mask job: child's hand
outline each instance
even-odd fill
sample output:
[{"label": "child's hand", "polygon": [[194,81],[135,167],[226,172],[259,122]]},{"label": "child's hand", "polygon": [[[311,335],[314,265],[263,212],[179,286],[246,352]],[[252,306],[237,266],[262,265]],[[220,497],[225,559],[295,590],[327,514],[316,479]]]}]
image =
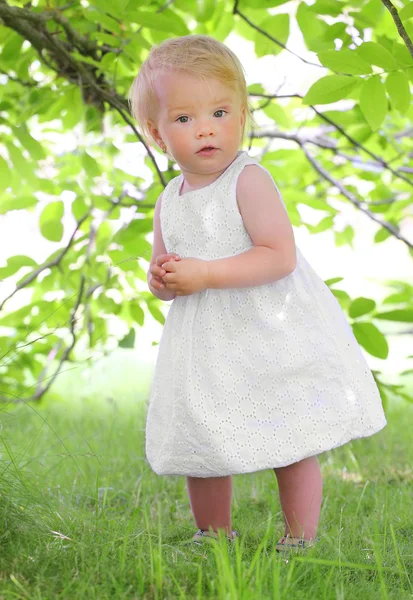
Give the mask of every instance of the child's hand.
[{"label": "child's hand", "polygon": [[166,289],[175,292],[176,296],[186,296],[207,289],[209,277],[208,261],[195,258],[184,258],[180,262],[172,261],[166,262],[162,265],[167,273],[163,278]]},{"label": "child's hand", "polygon": [[166,271],[162,268],[162,264],[172,261],[179,261],[180,257],[175,253],[160,254],[156,259],[156,263],[151,266],[149,271],[152,275],[151,282],[152,287],[156,289],[164,289],[165,287],[162,277],[166,274]]}]

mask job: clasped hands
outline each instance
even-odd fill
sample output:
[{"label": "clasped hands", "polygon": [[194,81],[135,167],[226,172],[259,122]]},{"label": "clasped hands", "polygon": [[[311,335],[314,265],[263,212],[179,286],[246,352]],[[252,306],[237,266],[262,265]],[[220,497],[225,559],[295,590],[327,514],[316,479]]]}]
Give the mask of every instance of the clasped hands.
[{"label": "clasped hands", "polygon": [[151,284],[155,289],[165,289],[175,293],[178,296],[185,296],[208,289],[209,274],[208,261],[194,258],[180,258],[176,253],[160,254],[156,259],[156,262],[149,268],[152,275]]}]

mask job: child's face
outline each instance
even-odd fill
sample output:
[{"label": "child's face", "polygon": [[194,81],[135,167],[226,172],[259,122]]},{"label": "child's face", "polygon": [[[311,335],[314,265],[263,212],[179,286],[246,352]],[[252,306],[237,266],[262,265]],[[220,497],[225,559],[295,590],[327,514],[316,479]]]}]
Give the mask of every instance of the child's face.
[{"label": "child's face", "polygon": [[[242,132],[245,121],[245,110],[242,106],[238,93],[215,79],[205,83],[195,77],[176,72],[160,74],[156,79],[155,86],[159,103],[158,123],[150,125],[153,136],[160,145],[165,144],[169,152],[184,172],[209,175],[225,169],[234,159],[240,146]],[[215,152],[209,155],[201,155],[198,151],[207,146],[218,148]]]}]

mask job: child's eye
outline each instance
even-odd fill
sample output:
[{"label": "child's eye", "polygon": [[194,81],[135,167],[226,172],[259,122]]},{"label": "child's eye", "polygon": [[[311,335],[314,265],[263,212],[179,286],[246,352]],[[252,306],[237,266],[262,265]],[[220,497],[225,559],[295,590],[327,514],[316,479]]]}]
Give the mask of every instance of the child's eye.
[{"label": "child's eye", "polygon": [[182,117],[178,117],[177,121],[181,123],[186,123],[189,121],[183,121],[180,119],[188,119],[188,117],[186,116],[180,116]]},{"label": "child's eye", "polygon": [[[215,117],[217,114],[217,113],[224,113],[228,112],[222,109],[218,109],[220,110],[217,110],[214,114]],[[218,115],[219,116],[223,116],[223,114],[222,115]]]}]

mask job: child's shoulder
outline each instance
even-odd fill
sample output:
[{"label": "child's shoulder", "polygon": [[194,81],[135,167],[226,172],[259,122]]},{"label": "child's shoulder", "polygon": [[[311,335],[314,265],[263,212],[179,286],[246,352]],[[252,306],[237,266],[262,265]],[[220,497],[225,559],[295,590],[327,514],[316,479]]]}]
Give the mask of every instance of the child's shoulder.
[{"label": "child's shoulder", "polygon": [[258,196],[262,198],[266,198],[270,203],[280,201],[285,206],[281,193],[271,173],[254,158],[249,157],[246,155],[243,162],[243,166],[239,174],[236,185],[236,194],[238,203],[243,202],[248,203]]},{"label": "child's shoulder", "polygon": [[237,189],[248,188],[253,188],[258,185],[259,186],[271,184],[274,185],[274,181],[270,173],[254,158],[245,155],[245,157],[237,181]]}]

